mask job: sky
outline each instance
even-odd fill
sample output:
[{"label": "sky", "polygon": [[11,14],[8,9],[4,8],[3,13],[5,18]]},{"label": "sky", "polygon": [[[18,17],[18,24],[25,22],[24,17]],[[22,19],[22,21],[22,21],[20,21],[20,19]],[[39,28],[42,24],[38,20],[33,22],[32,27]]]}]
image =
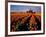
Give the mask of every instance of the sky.
[{"label": "sky", "polygon": [[41,6],[31,6],[19,5],[10,5],[10,11],[13,12],[17,12],[15,11],[22,12],[29,11],[30,9],[34,12],[41,12]]}]

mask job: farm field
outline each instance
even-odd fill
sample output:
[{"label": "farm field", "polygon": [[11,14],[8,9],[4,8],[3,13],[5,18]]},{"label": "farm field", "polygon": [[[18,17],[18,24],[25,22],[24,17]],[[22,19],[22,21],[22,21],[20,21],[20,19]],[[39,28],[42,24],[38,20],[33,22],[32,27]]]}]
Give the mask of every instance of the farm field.
[{"label": "farm field", "polygon": [[21,12],[12,12],[10,13],[11,19],[10,17],[11,21],[11,31],[14,31],[12,32],[17,31],[34,31],[41,30],[41,14],[39,13],[33,13]]}]

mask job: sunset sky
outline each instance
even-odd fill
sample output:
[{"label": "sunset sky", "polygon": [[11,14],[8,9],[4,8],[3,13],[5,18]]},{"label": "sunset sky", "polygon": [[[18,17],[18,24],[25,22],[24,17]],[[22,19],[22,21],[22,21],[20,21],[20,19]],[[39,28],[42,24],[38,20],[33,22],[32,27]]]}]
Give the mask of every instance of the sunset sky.
[{"label": "sunset sky", "polygon": [[32,12],[41,12],[41,6],[31,6],[19,5],[11,5],[10,7],[10,11],[13,12],[18,11],[19,12],[23,12],[31,10],[30,9],[34,11]]}]

